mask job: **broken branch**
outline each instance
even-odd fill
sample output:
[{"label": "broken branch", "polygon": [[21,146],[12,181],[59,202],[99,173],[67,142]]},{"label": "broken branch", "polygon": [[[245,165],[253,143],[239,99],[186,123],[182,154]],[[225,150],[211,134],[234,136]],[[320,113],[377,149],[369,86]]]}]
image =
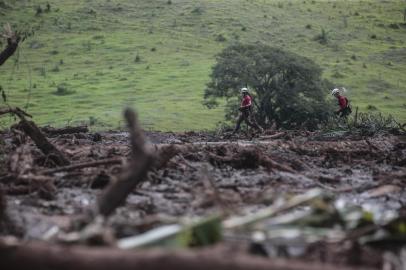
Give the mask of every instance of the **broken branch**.
[{"label": "broken branch", "polygon": [[69,160],[53,145],[51,144],[36,125],[34,122],[23,119],[19,122],[19,126],[34,142],[39,149],[46,155],[57,165],[61,166],[65,166],[70,164]]},{"label": "broken branch", "polygon": [[8,108],[0,108],[0,115],[9,114],[13,114],[17,116],[21,119],[24,119],[25,116],[32,118],[32,116],[21,109],[17,107],[10,107]]},{"label": "broken branch", "polygon": [[119,206],[124,203],[129,193],[139,184],[145,180],[148,172],[151,169],[155,159],[152,153],[146,149],[144,135],[140,127],[135,113],[128,108],[125,112],[125,117],[130,130],[130,137],[132,148],[132,160],[128,168],[118,180],[108,187],[98,202],[97,209],[98,214],[105,216],[109,215]]},{"label": "broken branch", "polygon": [[111,159],[107,159],[98,161],[82,163],[61,167],[53,169],[45,170],[38,172],[41,174],[51,174],[59,172],[77,170],[75,169],[80,169],[84,168],[101,166],[105,165],[122,164],[123,160],[120,158],[115,158]]},{"label": "broken branch", "polygon": [[6,60],[12,56],[15,52],[21,39],[21,37],[17,34],[11,30],[10,24],[6,24],[4,28],[5,32],[6,33],[2,35],[7,39],[7,45],[5,49],[1,52],[0,53],[0,66],[4,64]]},{"label": "broken branch", "polygon": [[67,126],[69,127],[60,128],[58,129],[49,127],[45,127],[41,128],[41,130],[49,135],[53,136],[58,135],[67,134],[84,133],[89,132],[89,130],[87,126],[81,126],[73,127]]},{"label": "broken branch", "polygon": [[14,243],[9,244],[0,242],[0,265],[2,269],[48,269],[105,270],[114,269],[118,267],[122,270],[144,269],[145,270],[187,270],[191,269],[200,270],[212,269],[223,270],[229,269],[242,270],[338,270],[349,270],[353,269],[362,270],[367,270],[367,268],[357,267],[355,268],[313,263],[294,262],[283,260],[272,260],[239,254],[236,256],[224,256],[224,253],[212,248],[196,252],[185,251],[169,252],[158,250],[136,251],[122,251],[117,249],[107,248],[90,248],[77,246],[69,247],[45,244],[46,243],[31,243],[24,245],[19,245],[13,241],[9,241]]}]

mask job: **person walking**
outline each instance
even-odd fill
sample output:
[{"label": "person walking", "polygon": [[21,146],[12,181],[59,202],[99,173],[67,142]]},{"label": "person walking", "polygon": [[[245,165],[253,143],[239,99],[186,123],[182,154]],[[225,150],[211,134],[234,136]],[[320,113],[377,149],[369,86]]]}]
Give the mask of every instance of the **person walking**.
[{"label": "person walking", "polygon": [[247,125],[256,129],[262,133],[263,132],[263,128],[258,125],[254,117],[253,118],[252,102],[252,98],[247,88],[245,88],[245,87],[241,89],[241,93],[242,97],[241,104],[239,110],[240,111],[235,128],[233,132],[233,134],[237,133],[239,130],[241,124],[244,120]]},{"label": "person walking", "polygon": [[345,96],[341,95],[340,91],[338,88],[334,88],[331,93],[332,95],[336,97],[338,102],[339,108],[335,113],[341,118],[346,118],[352,111],[350,106],[349,101]]}]

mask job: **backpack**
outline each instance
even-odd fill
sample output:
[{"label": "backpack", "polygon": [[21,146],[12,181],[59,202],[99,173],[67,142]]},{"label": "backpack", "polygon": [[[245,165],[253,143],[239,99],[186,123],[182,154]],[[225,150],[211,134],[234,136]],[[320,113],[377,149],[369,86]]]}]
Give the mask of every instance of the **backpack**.
[{"label": "backpack", "polygon": [[345,110],[347,114],[351,114],[352,112],[352,108],[348,99],[346,98],[348,97],[345,97],[346,103],[346,108],[343,110]]}]

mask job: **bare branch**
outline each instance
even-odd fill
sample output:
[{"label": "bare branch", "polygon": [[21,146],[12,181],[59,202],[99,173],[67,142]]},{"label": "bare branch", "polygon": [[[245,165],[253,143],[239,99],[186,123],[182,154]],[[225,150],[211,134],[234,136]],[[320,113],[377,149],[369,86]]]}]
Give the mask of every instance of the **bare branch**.
[{"label": "bare branch", "polygon": [[12,30],[9,24],[4,25],[4,30],[2,36],[2,37],[6,38],[7,42],[7,45],[5,49],[1,52],[0,53],[0,66],[4,64],[6,60],[12,56],[15,52],[21,39],[21,38],[18,34],[13,31]]},{"label": "bare branch", "polygon": [[97,213],[106,216],[110,215],[117,207],[123,204],[131,191],[139,184],[145,180],[148,172],[152,167],[155,159],[153,154],[146,148],[144,135],[139,124],[135,113],[131,110],[127,109],[124,114],[130,130],[130,137],[132,148],[132,157],[133,159],[128,168],[120,178],[114,183],[108,187],[98,202],[97,209]]}]

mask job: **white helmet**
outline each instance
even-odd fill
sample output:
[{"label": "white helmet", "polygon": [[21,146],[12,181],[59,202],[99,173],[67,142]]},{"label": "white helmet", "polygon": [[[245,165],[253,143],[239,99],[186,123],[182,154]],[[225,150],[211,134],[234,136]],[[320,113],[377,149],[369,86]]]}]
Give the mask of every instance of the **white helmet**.
[{"label": "white helmet", "polygon": [[242,94],[243,93],[248,93],[248,88],[245,87],[240,90]]},{"label": "white helmet", "polygon": [[334,88],[331,92],[332,95],[335,95],[341,92],[339,90],[338,88]]}]

